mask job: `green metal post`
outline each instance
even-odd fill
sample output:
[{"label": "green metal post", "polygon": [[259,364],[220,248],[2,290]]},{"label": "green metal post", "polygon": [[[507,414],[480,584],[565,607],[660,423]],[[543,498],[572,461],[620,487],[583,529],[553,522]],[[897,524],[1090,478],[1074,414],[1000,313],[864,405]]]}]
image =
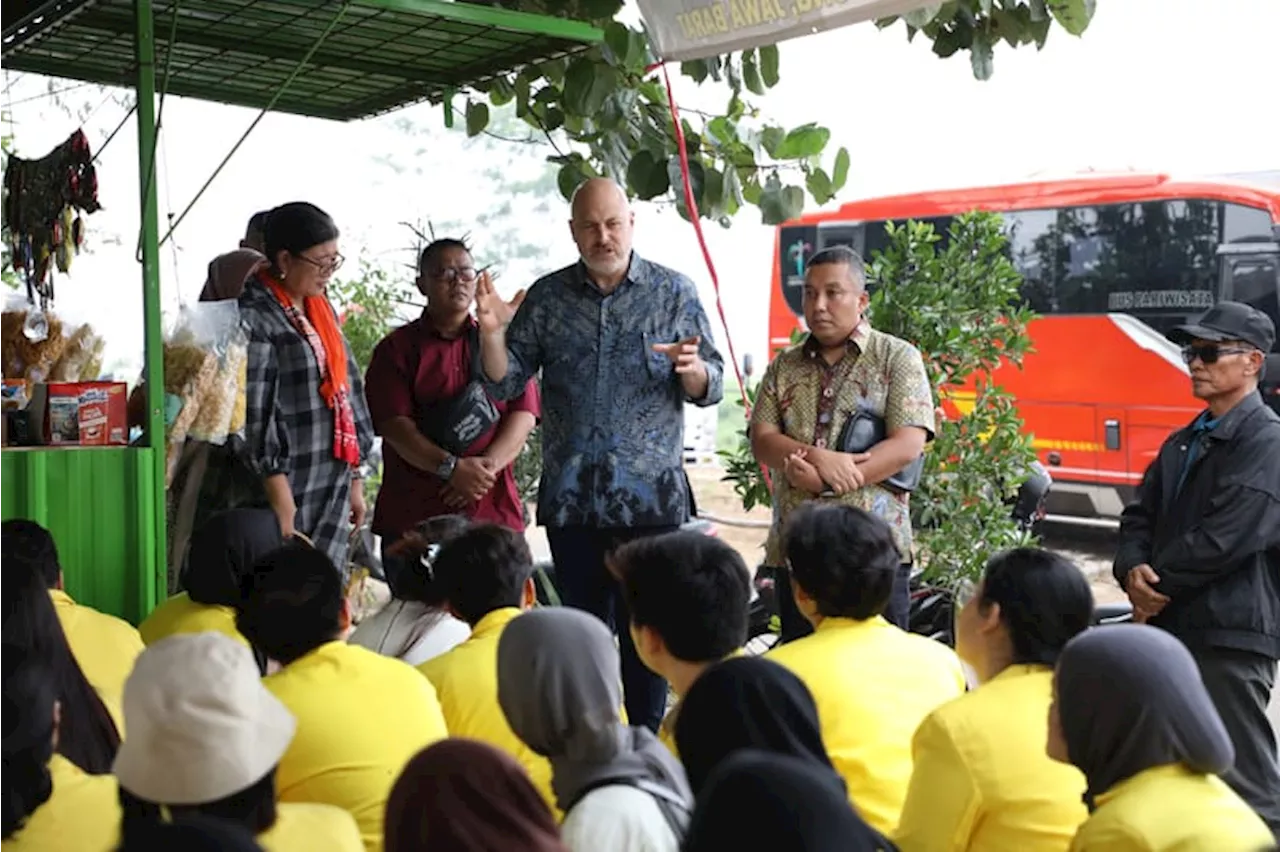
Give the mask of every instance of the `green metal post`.
[{"label": "green metal post", "polygon": [[154,531],[150,541],[139,542],[139,548],[152,548],[155,573],[139,572],[137,592],[142,613],[167,594],[167,558],[166,537],[164,388],[158,232],[158,206],[154,163],[156,142],[155,105],[155,38],[152,0],[135,0],[135,52],[138,70],[136,91],[140,193],[141,248],[147,402],[148,407],[147,430],[152,466],[150,485],[153,496],[147,509],[155,514],[150,528]]}]

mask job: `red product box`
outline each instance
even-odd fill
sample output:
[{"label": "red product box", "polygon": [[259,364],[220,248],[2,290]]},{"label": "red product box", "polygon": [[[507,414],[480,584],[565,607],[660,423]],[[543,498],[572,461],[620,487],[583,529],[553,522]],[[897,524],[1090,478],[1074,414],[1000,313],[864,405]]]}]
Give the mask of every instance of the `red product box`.
[{"label": "red product box", "polygon": [[107,446],[112,445],[124,446],[128,441],[127,404],[127,387],[125,383],[109,382],[81,382],[77,383],[49,383],[37,385],[32,400],[32,407],[40,421],[39,432],[50,445]]}]

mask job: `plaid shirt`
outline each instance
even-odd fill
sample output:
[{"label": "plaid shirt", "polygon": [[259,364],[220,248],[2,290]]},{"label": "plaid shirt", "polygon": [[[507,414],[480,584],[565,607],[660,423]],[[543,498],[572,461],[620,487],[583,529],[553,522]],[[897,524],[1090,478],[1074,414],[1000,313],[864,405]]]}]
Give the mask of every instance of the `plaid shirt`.
[{"label": "plaid shirt", "polygon": [[[286,474],[296,505],[295,528],[309,537],[318,549],[325,551],[345,574],[350,533],[349,502],[352,467],[334,457],[334,411],[326,405],[319,392],[322,368],[308,340],[298,332],[273,295],[255,281],[250,281],[239,299],[241,321],[249,337],[246,395],[247,410],[245,436],[222,453],[221,464],[211,463],[202,492],[201,507],[196,524],[213,512],[248,505],[267,505],[261,480],[275,474]],[[361,461],[370,453],[374,432],[366,403],[360,371],[348,351],[349,398],[354,414]]]},{"label": "plaid shirt", "polygon": [[[543,471],[539,489],[538,522],[545,526],[641,527],[684,523],[689,517],[689,486],[683,470],[684,403],[714,406],[723,396],[723,362],[714,345],[710,325],[693,284],[686,276],[633,255],[626,279],[608,296],[594,286],[581,262],[553,273],[534,283],[506,333],[510,371],[494,388],[494,396],[508,399],[522,392],[528,380],[542,370]],[[651,351],[654,344],[674,342],[697,335],[701,337],[699,354],[707,367],[709,383],[703,399],[689,400],[668,356]]]}]

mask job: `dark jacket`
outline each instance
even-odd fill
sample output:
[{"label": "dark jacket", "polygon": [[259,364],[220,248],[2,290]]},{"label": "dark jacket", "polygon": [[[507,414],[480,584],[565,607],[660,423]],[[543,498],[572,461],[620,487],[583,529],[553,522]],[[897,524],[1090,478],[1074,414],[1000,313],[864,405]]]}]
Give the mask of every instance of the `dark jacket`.
[{"label": "dark jacket", "polygon": [[1113,571],[1122,586],[1131,568],[1147,562],[1161,578],[1155,589],[1172,599],[1151,623],[1176,635],[1190,647],[1233,648],[1280,658],[1280,417],[1263,403],[1259,395],[1251,394],[1221,418],[1215,428],[1201,436],[1203,451],[1192,464],[1180,493],[1174,494],[1193,433],[1190,425],[1170,436],[1145,474],[1135,500],[1122,514],[1119,545]]}]

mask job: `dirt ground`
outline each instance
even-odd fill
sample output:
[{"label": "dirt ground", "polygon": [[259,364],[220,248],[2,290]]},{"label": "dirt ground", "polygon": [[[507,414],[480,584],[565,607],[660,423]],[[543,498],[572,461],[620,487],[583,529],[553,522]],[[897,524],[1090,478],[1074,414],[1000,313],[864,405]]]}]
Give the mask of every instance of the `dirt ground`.
[{"label": "dirt ground", "polygon": [[[757,507],[748,513],[742,510],[740,500],[729,483],[721,482],[722,471],[715,467],[696,467],[687,470],[700,513],[728,523],[717,523],[718,535],[737,549],[753,570],[763,558],[767,527],[771,514],[767,508]],[[1090,581],[1097,601],[1103,603],[1123,600],[1124,596],[1110,575],[1111,561],[1115,545],[1115,532],[1110,530],[1066,525],[1054,525],[1041,530],[1044,546],[1068,556],[1081,567]],[[527,533],[535,559],[545,560],[550,558],[544,531],[534,526]]]}]

